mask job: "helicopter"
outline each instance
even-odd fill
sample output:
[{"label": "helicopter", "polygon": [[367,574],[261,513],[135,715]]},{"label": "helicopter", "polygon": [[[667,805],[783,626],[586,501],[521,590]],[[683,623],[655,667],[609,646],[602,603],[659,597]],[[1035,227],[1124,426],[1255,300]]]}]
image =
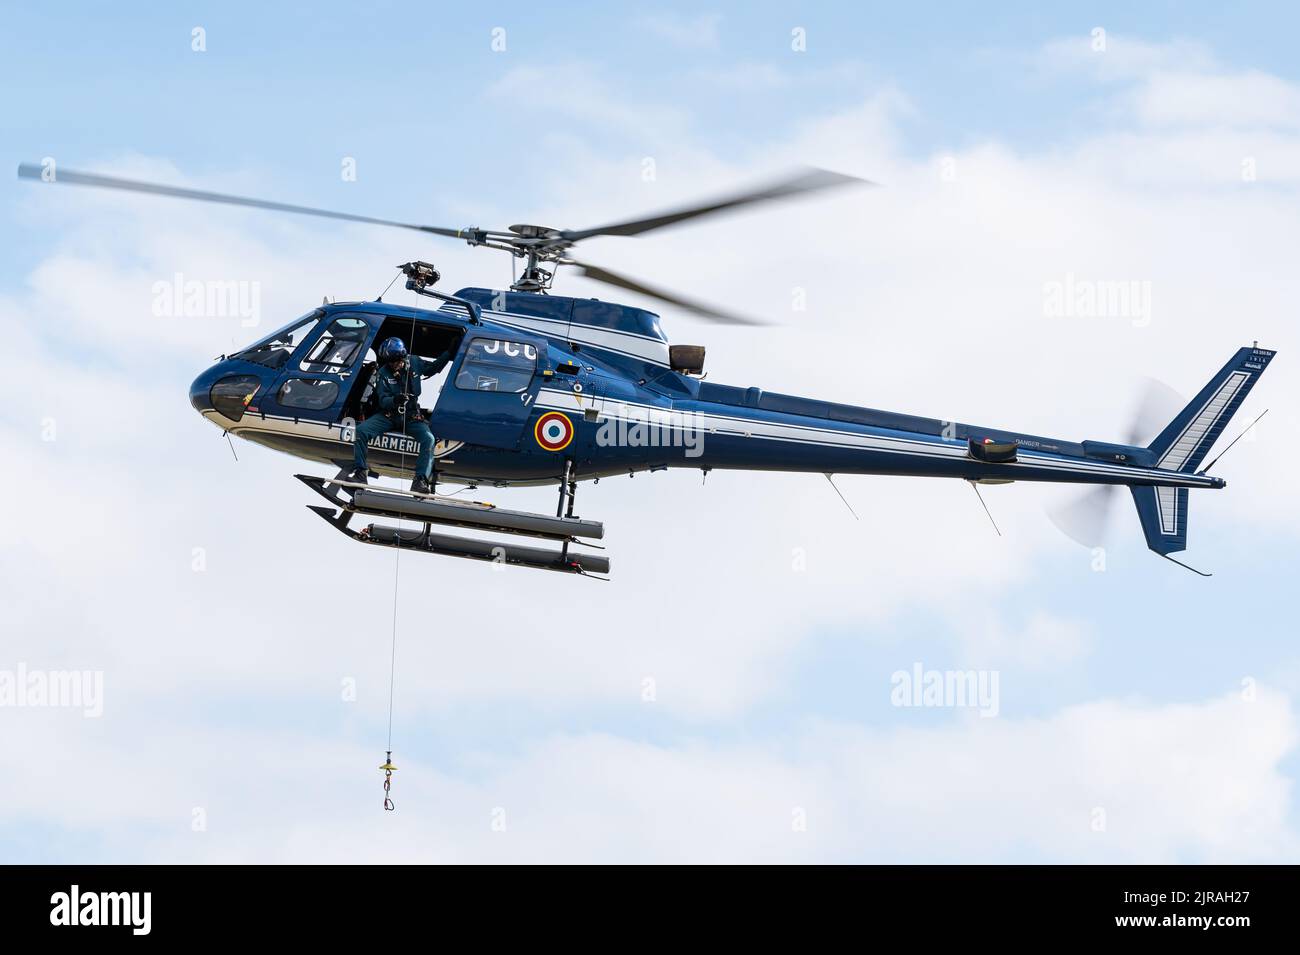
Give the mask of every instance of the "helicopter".
[{"label": "helicopter", "polygon": [[[523,264],[508,289],[471,287],[444,293],[436,266],[419,259],[397,266],[407,289],[437,304],[425,309],[375,301],[325,302],[277,331],[218,360],[195,378],[188,395],[194,410],[225,433],[339,470],[336,476],[294,475],[327,502],[308,506],[329,524],[359,543],[591,576],[609,575],[610,558],[600,553],[604,524],[573,515],[578,482],[672,468],[823,473],[949,477],[980,485],[1028,481],[1096,485],[1104,496],[1123,486],[1130,490],[1149,549],[1201,576],[1210,576],[1169,556],[1186,549],[1189,490],[1227,486],[1201,465],[1276,353],[1255,344],[1240,348],[1149,444],[1065,440],[704,381],[705,347],[669,342],[657,314],[638,307],[550,293],[559,267],[713,322],[744,325],[764,323],[571,257],[574,245],[596,236],[636,236],[730,210],[873,182],[821,169],[804,168],[760,187],[633,219],[575,231],[521,223],[502,230],[430,226],[24,163],[19,178],[248,207],[405,229],[506,252]],[[379,342],[400,336],[414,356],[452,355],[443,385],[425,416],[435,436],[433,494],[410,493],[348,480],[356,425],[365,416]],[[439,484],[495,487],[559,485],[555,515],[513,510],[436,493]],[[394,431],[370,442],[370,474],[411,478],[417,441]],[[358,516],[399,522],[352,526]]]}]

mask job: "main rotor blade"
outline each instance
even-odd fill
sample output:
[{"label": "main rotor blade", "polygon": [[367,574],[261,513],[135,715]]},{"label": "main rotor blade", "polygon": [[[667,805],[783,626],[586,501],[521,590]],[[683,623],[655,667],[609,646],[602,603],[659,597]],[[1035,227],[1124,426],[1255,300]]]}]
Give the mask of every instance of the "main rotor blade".
[{"label": "main rotor blade", "polygon": [[562,231],[560,237],[570,242],[601,235],[633,236],[688,220],[756,203],[784,199],[834,187],[851,184],[876,185],[870,181],[817,168],[806,168],[762,188],[704,202],[653,216],[609,224],[591,229]]},{"label": "main rotor blade", "polygon": [[639,281],[603,268],[569,259],[561,259],[560,264],[574,266],[584,277],[654,298],[663,301],[708,320],[722,324],[753,326],[763,326],[769,323],[725,311],[710,305],[689,299],[669,291],[648,286]]},{"label": "main rotor blade", "polygon": [[[56,169],[50,182],[91,186],[132,192],[323,217],[333,219],[409,229],[454,238],[461,238],[466,231],[414,224],[290,204],[125,179],[111,176],[60,169]],[[45,168],[39,164],[23,163],[18,166],[18,177],[41,181],[45,180]]]}]

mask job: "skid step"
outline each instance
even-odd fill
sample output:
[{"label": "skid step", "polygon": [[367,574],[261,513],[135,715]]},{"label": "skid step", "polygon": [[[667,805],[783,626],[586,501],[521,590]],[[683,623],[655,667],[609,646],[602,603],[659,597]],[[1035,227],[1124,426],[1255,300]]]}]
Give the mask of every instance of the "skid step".
[{"label": "skid step", "polygon": [[491,509],[496,506],[486,502],[472,501],[447,495],[441,495],[434,493],[420,493],[412,491],[405,491],[339,479],[326,479],[315,476],[298,474],[294,476],[313,487],[323,487],[329,490],[336,488],[344,488],[350,491],[356,489],[387,490],[413,499],[436,500],[459,505]]}]

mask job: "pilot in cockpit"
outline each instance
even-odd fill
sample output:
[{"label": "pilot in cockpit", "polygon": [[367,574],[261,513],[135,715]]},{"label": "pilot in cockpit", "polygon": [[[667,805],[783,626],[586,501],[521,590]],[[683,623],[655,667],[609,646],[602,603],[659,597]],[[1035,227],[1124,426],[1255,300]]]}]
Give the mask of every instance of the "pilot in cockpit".
[{"label": "pilot in cockpit", "polygon": [[411,491],[418,493],[430,493],[432,489],[433,452],[435,440],[419,404],[423,379],[439,374],[453,358],[453,351],[449,348],[432,360],[409,354],[405,344],[399,337],[389,337],[380,346],[374,382],[375,412],[355,428],[354,469],[346,478],[357,483],[366,483],[368,442],[388,432],[400,432],[415,439],[418,444],[418,454]]}]

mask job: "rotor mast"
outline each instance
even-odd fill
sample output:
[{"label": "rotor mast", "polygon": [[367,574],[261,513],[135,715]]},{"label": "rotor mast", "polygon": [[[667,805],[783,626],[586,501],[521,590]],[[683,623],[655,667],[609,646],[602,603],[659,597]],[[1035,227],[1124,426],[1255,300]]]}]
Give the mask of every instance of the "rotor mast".
[{"label": "rotor mast", "polygon": [[510,287],[512,291],[523,292],[544,293],[553,285],[554,271],[541,268],[539,262],[556,260],[563,249],[567,248],[569,243],[563,239],[560,231],[552,228],[525,224],[517,224],[509,227],[512,234],[517,237],[513,242],[513,251],[515,255],[524,259],[524,268]]}]

